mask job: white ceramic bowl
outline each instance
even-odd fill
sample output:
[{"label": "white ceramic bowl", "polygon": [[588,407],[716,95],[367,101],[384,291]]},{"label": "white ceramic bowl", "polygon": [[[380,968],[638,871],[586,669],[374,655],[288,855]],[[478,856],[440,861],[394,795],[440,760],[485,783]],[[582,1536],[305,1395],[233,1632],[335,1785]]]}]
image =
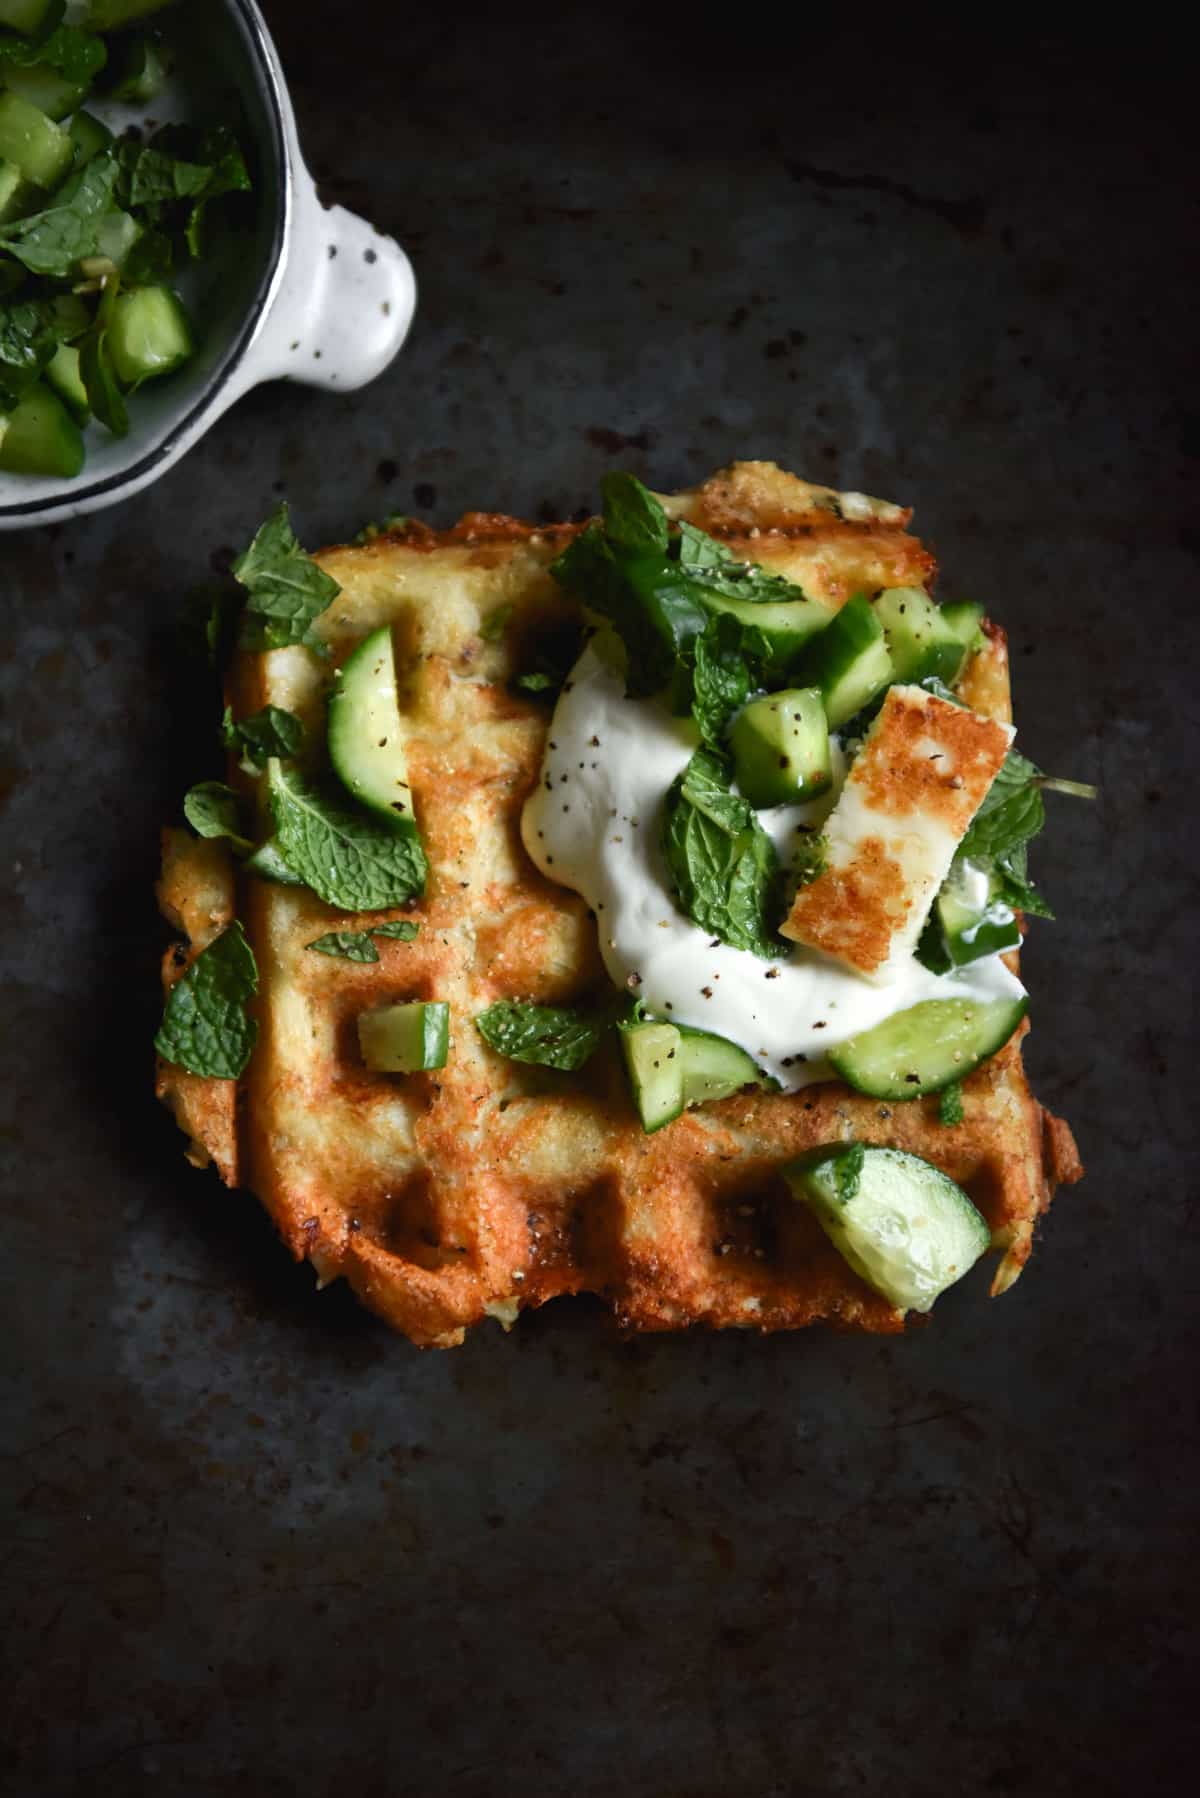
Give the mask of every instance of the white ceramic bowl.
[{"label": "white ceramic bowl", "polygon": [[339,391],[357,389],[388,366],[406,337],[416,302],[411,263],[397,243],[342,207],[323,208],[299,150],[293,113],[277,53],[255,0],[191,0],[170,15],[185,83],[180,95],[155,108],[156,116],[228,117],[231,92],[241,113],[255,174],[254,225],[235,258],[196,267],[200,292],[191,297],[200,328],[199,352],[179,373],[141,389],[131,404],[131,433],[119,440],[94,424],[88,428],[86,468],[74,481],[0,474],[0,532],[72,518],[130,498],[166,472],[240,396],[261,382],[282,378]]}]

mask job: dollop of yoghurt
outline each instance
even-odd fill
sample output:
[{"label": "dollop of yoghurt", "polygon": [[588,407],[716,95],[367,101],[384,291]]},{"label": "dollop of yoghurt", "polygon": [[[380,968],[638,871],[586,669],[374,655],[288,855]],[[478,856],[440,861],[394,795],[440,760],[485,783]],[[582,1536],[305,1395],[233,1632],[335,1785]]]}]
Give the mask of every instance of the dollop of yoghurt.
[{"label": "dollop of yoghurt", "polygon": [[[826,1052],[845,1039],[925,999],[965,996],[985,1000],[1018,996],[1025,990],[995,954],[947,975],[934,975],[911,955],[898,962],[888,984],[875,985],[816,952],[794,945],[787,956],[770,962],[715,940],[676,908],[660,843],[665,796],[698,744],[695,723],[671,716],[660,700],[626,698],[623,671],[594,638],[585,648],[560,694],[550,727],[538,785],[522,811],[522,836],[529,855],[547,877],[578,892],[596,915],[601,953],[611,979],[660,1017],[710,1031],[739,1045],[789,1091],[831,1076]],[[758,813],[785,866],[801,826],[818,824],[829,808],[829,798],[815,803]],[[834,741],[836,777],[844,777],[845,760]]]}]

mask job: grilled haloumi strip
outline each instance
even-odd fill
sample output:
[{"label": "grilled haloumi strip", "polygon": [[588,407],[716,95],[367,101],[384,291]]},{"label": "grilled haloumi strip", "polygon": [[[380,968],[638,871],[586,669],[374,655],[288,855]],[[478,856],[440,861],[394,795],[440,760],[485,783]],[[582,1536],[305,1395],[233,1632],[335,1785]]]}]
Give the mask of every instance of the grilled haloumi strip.
[{"label": "grilled haloumi strip", "polygon": [[782,931],[785,936],[828,955],[874,980],[890,979],[895,962],[912,953],[933,899],[946,876],[957,847],[1005,757],[1014,733],[1010,727],[912,686],[893,686],[855,761],[837,803],[824,826],[829,851],[825,871],[798,892]]}]

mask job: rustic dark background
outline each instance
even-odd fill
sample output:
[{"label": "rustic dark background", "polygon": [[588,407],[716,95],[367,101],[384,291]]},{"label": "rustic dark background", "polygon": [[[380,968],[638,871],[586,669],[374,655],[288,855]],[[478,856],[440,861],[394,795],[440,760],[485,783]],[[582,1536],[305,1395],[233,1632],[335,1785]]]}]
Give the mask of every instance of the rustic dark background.
[{"label": "rustic dark background", "polygon": [[[13,1343],[4,1427],[7,1789],[16,1794],[579,1794],[581,1798],[762,1798],[862,1794],[1180,1792],[1195,1733],[1194,1386],[1197,1281],[1191,971],[1196,900],[1196,154],[1179,47],[1126,26],[1115,43],[1017,31],[993,14],[989,38],[806,17],[787,33],[727,14],[719,32],[608,14],[382,8],[270,5],[324,191],[399,235],[416,261],[422,300],[410,347],[372,390],[342,399],[278,385],[250,396],[148,496],[89,521],[0,541],[0,595],[7,615],[4,1313]],[[1043,1096],[1075,1122],[1090,1177],[1060,1198],[1021,1286],[994,1305],[974,1278],[907,1340],[711,1337],[621,1343],[584,1301],[422,1356],[288,1262],[253,1203],[190,1171],[148,1092],[159,932],[151,901],[156,831],[207,754],[203,700],[182,690],[168,623],[181,591],[245,539],[281,490],[311,545],[394,509],[444,523],[471,505],[555,516],[589,502],[605,469],[629,465],[662,488],[689,481],[738,453],[912,502],[944,565],[943,592],[982,598],[1010,626],[1022,746],[1046,768],[1103,783],[1097,808],[1056,801],[1036,865],[1061,921],[1035,926],[1026,967],[1037,998],[1029,1061]]]}]

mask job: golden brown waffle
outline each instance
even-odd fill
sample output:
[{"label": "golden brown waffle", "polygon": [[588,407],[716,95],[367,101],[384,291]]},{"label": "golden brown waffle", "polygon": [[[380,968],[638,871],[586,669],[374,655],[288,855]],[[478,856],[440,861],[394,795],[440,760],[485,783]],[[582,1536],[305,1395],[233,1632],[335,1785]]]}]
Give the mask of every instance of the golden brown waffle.
[{"label": "golden brown waffle", "polygon": [[[784,1160],[813,1144],[853,1137],[912,1150],[935,1162],[972,1194],[1003,1253],[992,1291],[1016,1279],[1056,1184],[1081,1174],[1071,1132],[1032,1098],[1015,1041],[967,1081],[964,1123],[940,1125],[935,1098],[890,1107],[829,1083],[786,1096],[752,1092],[689,1112],[653,1136],[643,1135],[613,1048],[602,1050],[581,1074],[566,1075],[504,1060],[483,1044],[471,1019],[498,998],[578,1003],[610,992],[585,904],[535,871],[520,843],[520,808],[538,773],[549,709],[512,693],[508,679],[574,611],[546,570],[573,530],[474,513],[445,534],[416,527],[318,557],[344,590],[318,624],[337,665],[370,629],[393,626],[415,804],[431,867],[415,942],[380,941],[378,965],[314,955],[304,947],[322,932],[380,921],[336,913],[307,891],[238,878],[218,846],[167,831],[160,903],[190,942],[165,958],[168,985],[237,911],[260,966],[259,1043],[241,1082],[201,1079],[161,1064],[157,1087],[190,1138],[189,1157],[260,1196],[296,1257],[308,1257],[324,1283],[344,1276],[367,1304],[420,1345],[456,1345],[469,1325],[579,1290],[602,1295],[628,1330],[673,1329],[696,1323],[775,1330],[828,1320],[842,1326],[896,1332],[905,1319],[853,1274],[777,1173]],[[835,608],[857,589],[930,582],[934,558],[908,533],[905,510],[808,486],[769,464],[738,464],[667,505]],[[359,1057],[354,1019],[365,1008],[419,997],[450,1001],[453,1047],[445,1069],[402,1077],[369,1073]],[[302,648],[238,658],[228,695],[239,715],[271,702],[299,713],[320,745],[328,669]],[[973,662],[964,696],[992,717],[1009,717],[1006,640],[997,629]],[[493,640],[479,628],[499,606],[512,606],[509,628]]]}]

